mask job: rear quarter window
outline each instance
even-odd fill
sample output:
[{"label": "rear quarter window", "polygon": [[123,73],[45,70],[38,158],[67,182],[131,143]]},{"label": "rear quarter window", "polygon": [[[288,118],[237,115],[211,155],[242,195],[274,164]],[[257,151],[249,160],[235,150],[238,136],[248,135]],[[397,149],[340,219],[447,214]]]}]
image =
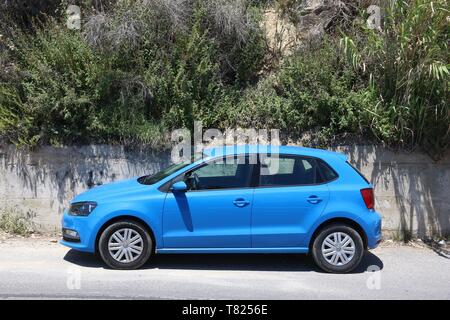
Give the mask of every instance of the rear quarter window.
[{"label": "rear quarter window", "polygon": [[320,159],[316,159],[317,163],[322,179],[321,183],[329,182],[336,179],[338,176],[336,172],[324,161]]}]

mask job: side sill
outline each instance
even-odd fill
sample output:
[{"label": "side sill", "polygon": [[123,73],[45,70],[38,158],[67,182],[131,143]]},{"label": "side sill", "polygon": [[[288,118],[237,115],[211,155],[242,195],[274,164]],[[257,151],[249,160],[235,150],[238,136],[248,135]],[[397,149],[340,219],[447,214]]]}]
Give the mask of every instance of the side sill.
[{"label": "side sill", "polygon": [[278,248],[164,248],[156,249],[156,253],[161,254],[176,254],[178,253],[183,254],[187,253],[198,254],[204,253],[206,254],[217,253],[221,254],[222,253],[308,253],[309,249],[302,247],[282,247]]}]

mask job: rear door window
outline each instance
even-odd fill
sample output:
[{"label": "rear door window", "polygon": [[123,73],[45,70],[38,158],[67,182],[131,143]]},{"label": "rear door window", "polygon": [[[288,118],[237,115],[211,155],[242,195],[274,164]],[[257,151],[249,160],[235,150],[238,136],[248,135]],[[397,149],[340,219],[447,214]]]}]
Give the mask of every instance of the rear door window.
[{"label": "rear door window", "polygon": [[268,186],[282,186],[305,185],[311,185],[323,182],[319,171],[316,159],[293,155],[280,155],[277,157],[266,157],[260,158],[260,169],[259,186],[263,187]]}]

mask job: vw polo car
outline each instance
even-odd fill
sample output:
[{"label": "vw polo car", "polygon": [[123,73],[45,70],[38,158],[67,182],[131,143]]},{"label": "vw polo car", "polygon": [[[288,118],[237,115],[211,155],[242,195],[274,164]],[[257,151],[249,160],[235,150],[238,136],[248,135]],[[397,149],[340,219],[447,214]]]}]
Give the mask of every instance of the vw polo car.
[{"label": "vw polo car", "polygon": [[299,253],[310,254],[317,265],[325,271],[340,273],[349,272],[358,266],[365,250],[375,248],[381,240],[381,217],[374,209],[374,194],[372,185],[349,163],[345,155],[324,150],[289,146],[230,146],[205,149],[200,159],[174,164],[154,174],[95,187],[75,197],[62,217],[62,244],[76,250],[97,253],[108,266],[117,269],[132,269],[139,268],[156,254],[199,253]]}]

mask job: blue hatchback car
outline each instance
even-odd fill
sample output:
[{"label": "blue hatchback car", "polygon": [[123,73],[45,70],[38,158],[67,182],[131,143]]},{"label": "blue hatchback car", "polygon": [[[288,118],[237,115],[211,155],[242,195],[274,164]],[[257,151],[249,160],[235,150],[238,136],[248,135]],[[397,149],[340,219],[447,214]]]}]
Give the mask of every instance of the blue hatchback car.
[{"label": "blue hatchback car", "polygon": [[283,146],[234,146],[206,149],[199,160],[175,164],[155,174],[96,187],[75,197],[62,219],[63,245],[81,251],[98,253],[108,266],[118,269],[138,269],[154,254],[187,253],[310,253],[317,265],[325,271],[341,273],[351,271],[360,263],[365,249],[375,248],[381,240],[381,217],[374,209],[374,195],[372,185],[354,168],[348,163],[346,155],[317,149]]}]

